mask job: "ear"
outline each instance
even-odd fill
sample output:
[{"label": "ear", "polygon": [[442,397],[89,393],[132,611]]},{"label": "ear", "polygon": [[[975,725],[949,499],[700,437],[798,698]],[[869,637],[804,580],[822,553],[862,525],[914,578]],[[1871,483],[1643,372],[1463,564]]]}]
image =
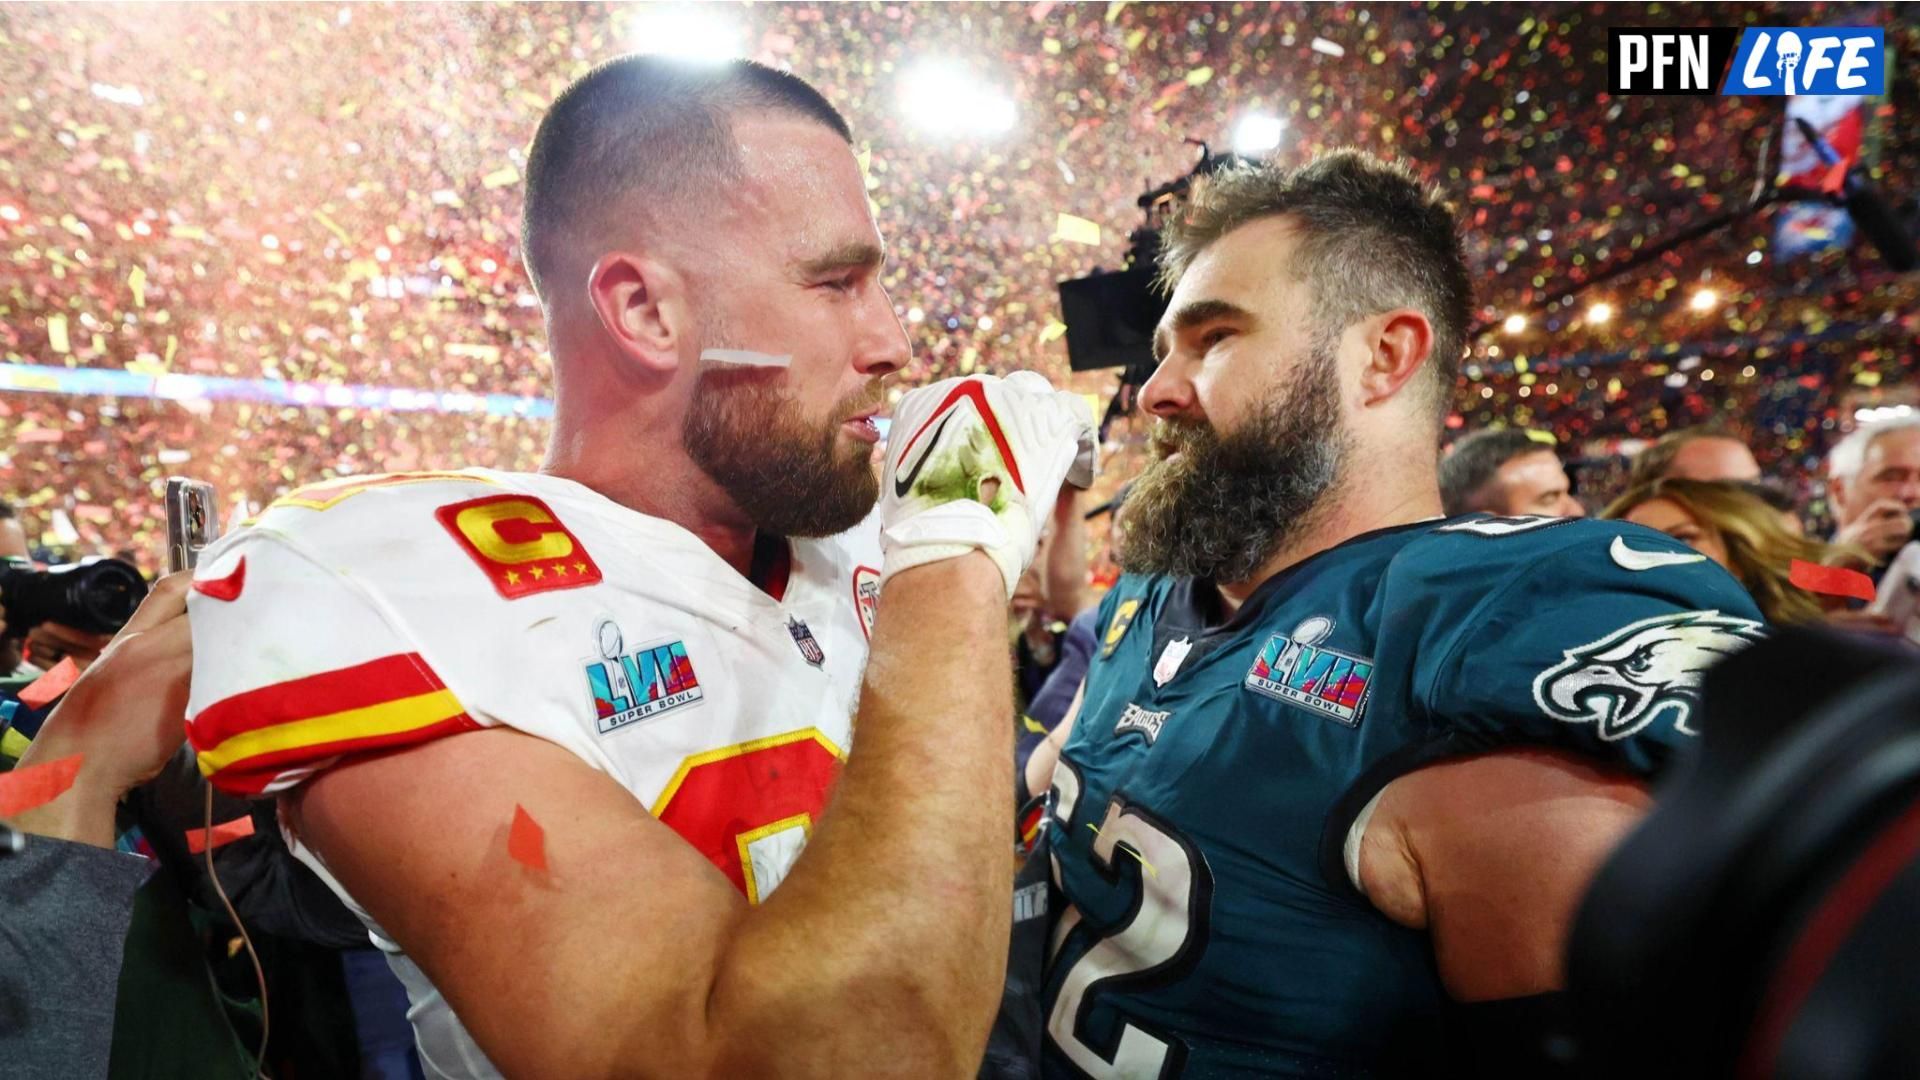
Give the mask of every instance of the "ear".
[{"label": "ear", "polygon": [[1843,511],[1847,508],[1848,502],[1847,482],[1846,478],[1838,475],[1830,475],[1827,482],[1828,493],[1837,510]]},{"label": "ear", "polygon": [[602,256],[591,269],[586,293],[602,328],[617,350],[635,365],[648,373],[670,375],[679,365],[678,346],[691,325],[680,278],[660,262],[627,252],[610,252]]},{"label": "ear", "polygon": [[1425,316],[1410,309],[1399,309],[1369,320],[1367,334],[1368,357],[1360,375],[1361,405],[1370,407],[1390,400],[1418,374],[1429,360],[1434,342],[1433,328]]}]

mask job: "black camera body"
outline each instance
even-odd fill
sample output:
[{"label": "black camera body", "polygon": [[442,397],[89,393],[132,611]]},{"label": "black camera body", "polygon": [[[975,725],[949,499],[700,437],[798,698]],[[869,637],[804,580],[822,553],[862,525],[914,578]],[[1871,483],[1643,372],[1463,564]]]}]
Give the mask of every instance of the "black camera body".
[{"label": "black camera body", "polygon": [[124,626],[150,590],[139,570],[125,561],[103,558],[37,570],[25,559],[0,559],[0,611],[4,612],[7,637],[20,637],[41,622],[54,622],[91,633],[112,634]]}]

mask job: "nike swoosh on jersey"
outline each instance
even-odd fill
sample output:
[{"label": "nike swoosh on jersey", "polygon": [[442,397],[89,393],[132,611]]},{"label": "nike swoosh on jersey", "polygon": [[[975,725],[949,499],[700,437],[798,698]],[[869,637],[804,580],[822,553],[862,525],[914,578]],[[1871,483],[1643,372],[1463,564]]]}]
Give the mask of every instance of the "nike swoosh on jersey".
[{"label": "nike swoosh on jersey", "polygon": [[906,498],[938,442],[942,431],[953,414],[949,411],[934,429],[919,458],[908,472],[895,479],[895,491],[897,497]]},{"label": "nike swoosh on jersey", "polygon": [[1668,552],[1653,552],[1636,550],[1627,545],[1624,537],[1615,537],[1610,547],[1610,555],[1617,565],[1630,571],[1641,571],[1664,567],[1684,565],[1705,561],[1707,556],[1697,553],[1687,554]]}]

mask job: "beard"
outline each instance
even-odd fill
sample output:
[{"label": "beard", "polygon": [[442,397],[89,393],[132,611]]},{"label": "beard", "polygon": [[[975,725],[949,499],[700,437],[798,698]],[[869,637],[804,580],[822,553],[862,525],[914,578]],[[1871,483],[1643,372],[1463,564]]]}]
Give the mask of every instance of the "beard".
[{"label": "beard", "polygon": [[1248,419],[1232,432],[1221,434],[1205,421],[1160,421],[1152,438],[1153,462],[1132,485],[1124,505],[1125,530],[1119,553],[1120,565],[1129,572],[1202,578],[1226,584],[1246,582],[1279,550],[1311,524],[1324,498],[1340,478],[1350,442],[1341,424],[1333,342],[1316,342],[1294,380],[1270,392]]},{"label": "beard", "polygon": [[683,426],[682,443],[694,462],[731,497],[759,530],[783,537],[826,537],[852,529],[869,514],[878,499],[878,480],[867,444],[839,439],[843,421],[883,402],[878,381],[841,399],[820,419],[806,419],[790,393],[768,372],[707,367],[697,377],[691,410]]}]

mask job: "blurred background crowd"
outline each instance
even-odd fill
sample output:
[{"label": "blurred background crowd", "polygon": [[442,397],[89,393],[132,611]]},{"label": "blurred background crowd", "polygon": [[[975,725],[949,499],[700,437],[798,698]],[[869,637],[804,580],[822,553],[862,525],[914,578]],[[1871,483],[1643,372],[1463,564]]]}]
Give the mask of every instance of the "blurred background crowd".
[{"label": "blurred background crowd", "polygon": [[[0,374],[0,488],[19,508],[32,543],[52,557],[124,551],[150,571],[161,557],[159,484],[170,473],[214,482],[226,511],[253,509],[295,483],[354,473],[471,465],[529,469],[541,459],[548,360],[516,241],[525,145],[550,95],[598,60],[634,47],[755,56],[803,74],[847,112],[866,151],[875,212],[892,249],[887,283],[916,350],[904,386],[971,371],[1028,367],[1068,377],[1056,282],[1122,263],[1141,190],[1186,172],[1197,154],[1187,138],[1294,159],[1346,143],[1405,156],[1462,205],[1484,324],[1457,391],[1454,432],[1518,425],[1555,436],[1589,510],[1617,494],[1623,457],[1664,432],[1715,421],[1729,428],[1814,523],[1829,521],[1821,457],[1860,417],[1912,406],[1917,283],[1888,272],[1864,242],[1783,251],[1775,213],[1759,214],[1545,311],[1538,308],[1600,268],[1744,201],[1779,165],[1779,104],[1760,98],[1610,97],[1605,86],[1606,13],[1593,3],[1531,7],[1039,4],[369,6],[365,5],[10,6],[0,10]],[[1920,167],[1913,80],[1891,79],[1889,97],[1869,101],[1863,169],[1899,197]],[[1666,13],[1675,23],[1766,21],[1765,6],[1687,10]],[[1855,19],[1855,5],[1794,6],[1799,23]],[[1886,25],[1892,55],[1920,46],[1920,27],[1897,18]],[[1110,396],[1112,372],[1073,375],[1077,390]],[[399,390],[371,409],[339,386]],[[1138,442],[1139,425],[1124,421],[1108,431],[1120,451]]]},{"label": "blurred background crowd", "polygon": [[[1033,368],[1107,406],[1127,382],[1119,370],[1072,370],[1057,284],[1124,264],[1143,191],[1189,173],[1201,149],[1300,160],[1345,144],[1401,157],[1449,195],[1463,220],[1480,321],[1454,395],[1441,474],[1448,512],[1617,516],[1672,533],[1733,571],[1775,623],[1831,621],[1898,635],[1906,623],[1866,601],[1914,533],[1920,502],[1920,274],[1902,274],[1841,216],[1743,210],[1791,168],[1790,131],[1774,98],[1612,96],[1606,86],[1607,27],[1624,23],[1884,25],[1889,57],[1920,55],[1920,21],[1882,4],[1666,5],[1643,21],[1604,5],[1034,3],[0,6],[0,501],[0,554],[51,564],[112,555],[154,576],[166,566],[164,484],[174,474],[211,482],[228,527],[294,486],[346,475],[467,467],[537,469],[548,437],[550,359],[518,244],[526,147],[552,95],[598,62],[631,49],[755,58],[805,76],[850,118],[890,258],[884,278],[914,353],[894,392],[954,375]],[[249,919],[325,907],[329,922],[264,927],[272,992],[311,1023],[275,1036],[280,1075],[418,1075],[397,999],[351,917],[274,875],[283,858],[228,850]],[[1105,428],[1108,467],[1092,494],[1056,507],[1048,549],[1015,596],[1009,639],[1020,662],[1024,750],[1061,718],[1092,648],[1089,606],[1117,573],[1112,554],[1126,482],[1145,460],[1146,419],[1120,410]],[[1899,73],[1858,112],[1854,172],[1911,228],[1920,178],[1920,82]],[[70,655],[84,667],[107,639],[53,623],[0,663],[29,676]],[[153,1032],[237,1029],[252,1043],[245,1004],[194,999],[149,1018]],[[223,947],[226,929],[201,880],[174,917]],[[253,985],[245,959],[232,947],[214,966],[229,997]],[[1671,250],[1637,258],[1724,214],[1726,222]],[[346,972],[302,959],[346,949]],[[177,824],[199,804],[142,810]],[[1863,588],[1806,568],[1865,574]],[[153,852],[136,829],[121,845]]]}]

